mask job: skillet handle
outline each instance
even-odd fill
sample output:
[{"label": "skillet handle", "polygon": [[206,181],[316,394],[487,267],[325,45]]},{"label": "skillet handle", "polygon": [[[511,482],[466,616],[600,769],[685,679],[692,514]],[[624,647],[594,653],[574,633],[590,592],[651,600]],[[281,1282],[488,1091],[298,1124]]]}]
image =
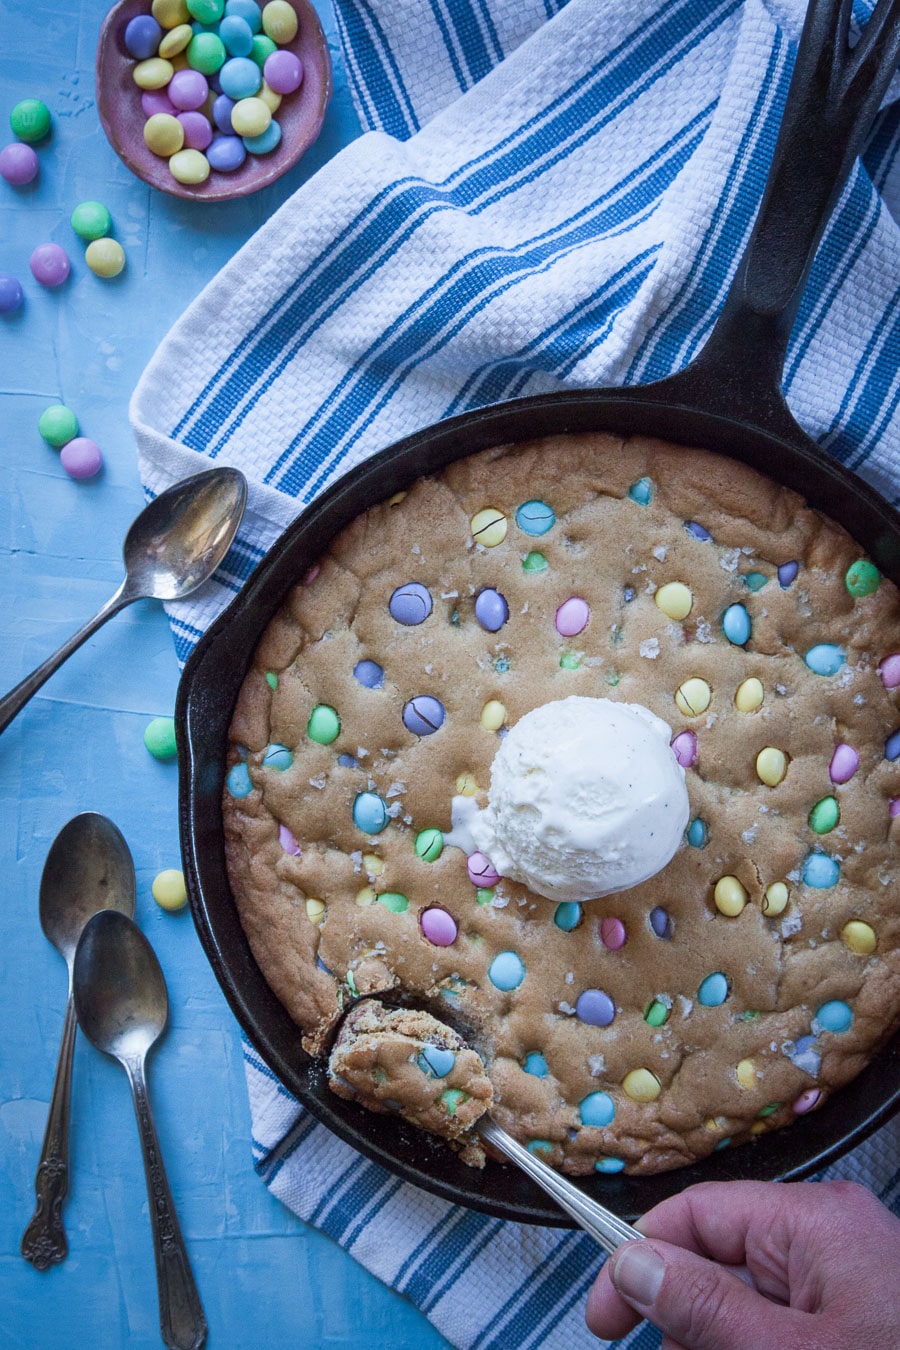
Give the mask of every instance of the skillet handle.
[{"label": "skillet handle", "polygon": [[820,238],[876,115],[896,67],[900,50],[900,0],[879,0],[855,48],[849,45],[850,0],[810,0],[779,134],[759,212],[722,309],[704,348],[688,367],[656,385],[666,398],[710,408],[741,420],[754,422],[787,439],[808,441],[787,409],[780,389],[789,336]]}]

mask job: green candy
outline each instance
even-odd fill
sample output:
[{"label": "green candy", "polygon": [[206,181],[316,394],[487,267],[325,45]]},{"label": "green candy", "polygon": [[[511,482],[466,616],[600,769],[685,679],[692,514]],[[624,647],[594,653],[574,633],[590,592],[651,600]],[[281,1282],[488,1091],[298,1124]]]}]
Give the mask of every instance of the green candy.
[{"label": "green candy", "polygon": [[276,673],[268,670],[265,675],[265,679],[268,686],[271,690],[275,691],[278,686],[278,677]]},{"label": "green candy", "polygon": [[96,201],[81,202],[73,211],[70,220],[73,230],[79,237],[91,241],[108,236],[111,232],[112,224],[110,213],[104,205]]},{"label": "green candy", "polygon": [[79,434],[79,423],[75,414],[63,404],[57,404],[46,408],[40,417],[38,427],[41,437],[52,447],[59,449]]},{"label": "green candy", "polygon": [[655,1028],[661,1026],[667,1021],[669,1014],[669,1010],[663,1002],[654,999],[647,1007],[644,1014],[644,1019],[650,1026]]},{"label": "green candy", "polygon": [[780,1109],[782,1103],[774,1102],[762,1108],[757,1114],[759,1118],[766,1118],[772,1115]]},{"label": "green candy", "polygon": [[222,19],[225,7],[224,0],[187,0],[187,8],[193,19],[200,23],[207,24],[213,24]]},{"label": "green candy", "polygon": [[30,143],[38,142],[50,133],[51,125],[51,115],[46,105],[38,99],[25,99],[15,105],[10,115],[10,126],[14,135],[23,141]]},{"label": "green candy", "polygon": [[763,588],[768,582],[769,578],[759,572],[751,572],[744,575],[743,580],[746,586],[753,592],[757,592]]},{"label": "green candy", "polygon": [[311,712],[307,727],[307,734],[310,740],[322,745],[329,745],[338,737],[341,727],[339,716],[333,708],[327,705],[317,705]]},{"label": "green candy", "polygon": [[839,805],[835,797],[829,796],[816,803],[809,815],[808,822],[812,830],[819,835],[824,834],[834,829],[840,819],[840,810]]},{"label": "green candy", "polygon": [[867,560],[861,559],[851,565],[846,574],[845,581],[848,592],[853,596],[858,598],[868,596],[876,591],[880,583],[881,575],[877,567]]},{"label": "green candy", "polygon": [[443,850],[443,834],[436,828],[428,828],[418,833],[415,842],[415,852],[420,859],[427,862],[434,862],[440,857]]},{"label": "green candy", "polygon": [[478,888],[476,891],[476,902],[482,906],[490,905],[493,899],[494,891],[492,888]]},{"label": "green candy", "polygon": [[400,893],[390,892],[384,892],[378,895],[378,902],[385,906],[389,911],[399,914],[404,912],[408,909],[409,903],[408,898]]},{"label": "green candy", "polygon": [[217,34],[200,32],[193,37],[186,50],[186,59],[190,67],[207,76],[216,74],[227,58],[227,52],[221,39]]},{"label": "green candy", "polygon": [[568,670],[574,670],[579,668],[581,664],[581,657],[575,653],[568,652],[564,652],[560,658],[559,664],[560,668]]},{"label": "green candy", "polygon": [[455,1116],[459,1106],[469,1100],[469,1095],[460,1089],[448,1088],[441,1095],[441,1100],[444,1104],[450,1116]]},{"label": "green candy", "polygon": [[176,755],[177,751],[174,719],[170,717],[158,717],[151,720],[145,729],[143,738],[145,746],[150,753],[158,760],[172,760]]},{"label": "green candy", "polygon": [[540,551],[532,551],[527,554],[523,561],[523,571],[530,573],[537,573],[542,572],[548,569],[549,564],[545,556]]},{"label": "green candy", "polygon": [[278,49],[275,42],[265,34],[259,34],[254,37],[249,59],[253,60],[262,70],[268,57]]}]

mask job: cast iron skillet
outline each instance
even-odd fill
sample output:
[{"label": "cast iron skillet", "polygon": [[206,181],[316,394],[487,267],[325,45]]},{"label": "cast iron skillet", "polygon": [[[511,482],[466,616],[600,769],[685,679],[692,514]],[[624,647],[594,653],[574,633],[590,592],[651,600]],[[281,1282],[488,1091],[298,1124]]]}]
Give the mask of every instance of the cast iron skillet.
[{"label": "cast iron skillet", "polygon": [[[644,433],[730,455],[804,495],[811,505],[840,522],[868,551],[886,575],[900,585],[900,517],[873,490],[819,450],[794,421],[781,394],[781,376],[788,338],[816,246],[895,69],[900,41],[900,0],[880,0],[862,38],[851,52],[847,39],[850,0],[813,0],[806,21],[784,118],[759,216],[718,322],[699,357],[680,373],[647,386],[579,391],[523,399],[463,414],[411,435],[355,469],[316,500],[278,541],[230,606],[202,638],[183,672],[176,712],[181,780],[180,809],[181,840],[193,916],[207,957],[244,1032],[273,1072],[312,1113],[355,1148],[400,1176],[443,1197],[502,1218],[558,1225],[569,1223],[526,1176],[492,1163],[480,1173],[463,1165],[450,1150],[391,1117],[376,1116],[329,1093],[321,1067],[300,1049],[298,1029],[268,987],[251,953],[234,904],[225,866],[221,804],[228,727],[236,698],[259,638],[290,588],[325,550],[333,536],[366,508],[457,459],[488,447],[564,432]],[[900,1107],[900,1039],[898,1035],[853,1083],[790,1128],[676,1171],[647,1177],[607,1176],[583,1180],[583,1188],[627,1218],[640,1213],[697,1180],[804,1178],[857,1144]]]}]

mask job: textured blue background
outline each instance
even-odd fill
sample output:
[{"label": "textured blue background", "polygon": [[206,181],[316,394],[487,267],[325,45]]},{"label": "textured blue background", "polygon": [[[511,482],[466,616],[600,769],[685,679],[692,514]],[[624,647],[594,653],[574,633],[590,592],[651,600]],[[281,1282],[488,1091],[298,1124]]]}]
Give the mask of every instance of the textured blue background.
[{"label": "textured blue background", "polygon": [[[210,1328],[209,1346],[240,1350],[283,1345],[337,1347],[365,1342],[369,1350],[428,1350],[445,1344],[420,1314],[271,1198],[252,1170],[239,1032],[206,962],[186,912],[168,916],[156,907],[149,888],[158,870],[179,865],[176,810],[177,768],[151,759],[141,740],[149,718],[172,712],[178,672],[162,608],[141,602],[111,621],[48,683],[0,740],[0,1346],[45,1350],[140,1350],[160,1344],[149,1218],[135,1124],[125,1074],[79,1036],[75,1059],[70,1190],[64,1213],[71,1251],[65,1263],[39,1274],[19,1256],[19,1238],[34,1209],[33,1180],[46,1119],[66,996],[66,965],[40,933],[37,902],[41,870],[53,837],[70,817],[85,809],[106,813],[120,826],[133,852],[138,878],[137,918],[158,953],[170,988],[171,1024],[149,1065],[150,1091],[163,1153]],[[106,142],[94,104],[93,63],[104,3],[0,0],[0,145],[7,143],[9,111],[21,97],[41,97],[54,115],[53,136],[39,147],[39,180],[18,190],[0,180],[0,270],[19,276],[27,296],[22,312],[0,318],[0,689],[13,686],[105,601],[121,579],[121,541],[143,502],[127,415],[128,398],[155,346],[187,303],[288,195],[358,133],[326,0],[317,4],[332,48],[336,87],[322,135],[300,165],[277,184],[242,203],[195,205],[153,191],[131,176]],[[41,410],[57,400],[68,404],[105,453],[105,471],[91,483],[70,481],[36,429]],[[104,282],[90,274],[68,219],[74,206],[86,198],[106,202],[128,261],[121,278]],[[27,260],[36,244],[53,240],[72,257],[72,277],[59,291],[44,291],[30,276]]]}]

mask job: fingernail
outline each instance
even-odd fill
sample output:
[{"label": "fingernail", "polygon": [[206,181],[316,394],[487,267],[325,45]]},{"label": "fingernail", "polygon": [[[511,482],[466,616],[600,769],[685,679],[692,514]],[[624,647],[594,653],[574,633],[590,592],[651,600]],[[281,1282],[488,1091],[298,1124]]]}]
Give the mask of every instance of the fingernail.
[{"label": "fingernail", "polygon": [[643,1241],[631,1241],[620,1248],[611,1270],[611,1278],[616,1289],[627,1299],[648,1306],[655,1302],[662,1284],[666,1268],[661,1256]]}]

